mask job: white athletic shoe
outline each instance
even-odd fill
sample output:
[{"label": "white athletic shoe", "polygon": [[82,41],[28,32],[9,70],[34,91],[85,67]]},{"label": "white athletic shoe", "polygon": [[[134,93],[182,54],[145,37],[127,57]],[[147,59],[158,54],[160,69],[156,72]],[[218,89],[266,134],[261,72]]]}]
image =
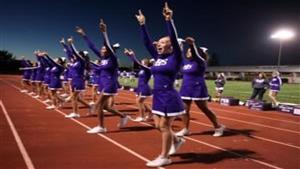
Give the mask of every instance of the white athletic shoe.
[{"label": "white athletic shoe", "polygon": [[132,120],[136,122],[141,122],[145,120],[143,117],[138,117]]},{"label": "white athletic shoe", "polygon": [[89,102],[89,105],[95,105],[95,103],[96,102],[93,101]]},{"label": "white athletic shoe", "polygon": [[191,134],[189,130],[187,128],[183,128],[183,129],[176,133],[175,135],[179,137],[187,136]]},{"label": "white athletic shoe", "polygon": [[71,113],[67,115],[66,114],[65,118],[79,118],[81,116],[77,113]]},{"label": "white athletic shoe", "polygon": [[66,97],[70,96],[66,93],[65,93],[59,96],[63,97]]},{"label": "white athletic shoe", "polygon": [[127,124],[129,117],[127,116],[123,117],[125,118],[120,118],[120,123],[119,121],[118,127],[121,128],[125,127],[126,123]]},{"label": "white athletic shoe", "polygon": [[147,162],[146,165],[146,166],[151,167],[159,167],[171,164],[172,163],[171,159],[162,157],[163,156],[160,156],[158,157],[152,161]]},{"label": "white athletic shoe", "polygon": [[31,92],[27,94],[31,95],[34,95],[36,93],[33,92]]},{"label": "white athletic shoe", "polygon": [[32,97],[36,99],[42,98],[38,95],[34,96]]},{"label": "white athletic shoe", "polygon": [[43,101],[43,103],[48,103],[52,102],[50,99],[46,99],[48,100]]},{"label": "white athletic shoe", "polygon": [[178,139],[178,142],[172,144],[170,149],[168,153],[168,155],[174,155],[185,142],[185,139],[181,137],[178,137],[179,141]]},{"label": "white athletic shoe", "polygon": [[225,125],[219,125],[222,126],[216,129],[215,130],[215,131],[213,135],[214,137],[218,137],[222,136],[226,127]]},{"label": "white athletic shoe", "polygon": [[104,133],[107,132],[107,129],[99,126],[97,126],[87,131],[87,133],[92,134],[100,133]]},{"label": "white athletic shoe", "polygon": [[29,91],[25,89],[24,89],[19,91],[22,93],[27,93]]},{"label": "white athletic shoe", "polygon": [[70,96],[66,98],[65,101],[66,102],[70,102],[72,97]]},{"label": "white athletic shoe", "polygon": [[57,108],[56,107],[55,105],[51,105],[45,108],[48,110],[52,110]]}]

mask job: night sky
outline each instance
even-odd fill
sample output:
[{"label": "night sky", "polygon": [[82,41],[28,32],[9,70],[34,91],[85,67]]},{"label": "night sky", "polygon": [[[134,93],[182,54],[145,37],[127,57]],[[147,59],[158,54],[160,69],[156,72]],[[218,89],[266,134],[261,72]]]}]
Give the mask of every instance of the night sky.
[{"label": "night sky", "polygon": [[[122,49],[117,52],[123,65],[127,65],[130,61],[122,54],[124,46],[125,47],[134,49],[139,58],[149,56],[142,43],[139,32],[139,27],[134,15],[138,9],[142,9],[146,17],[146,23],[154,40],[166,34],[166,30],[163,17],[161,12],[164,1],[160,0],[50,0],[1,0],[0,21],[0,49],[6,49],[13,53],[18,57],[22,55],[33,59],[32,52],[36,49],[42,49],[47,51],[52,57],[65,56],[63,51],[59,43],[61,37],[73,36],[78,49],[84,50],[88,49],[81,37],[75,33],[75,26],[79,26],[83,27],[88,35],[99,47],[102,46],[102,37],[99,30],[98,25],[100,18],[104,19],[108,26],[108,33],[112,43],[120,42]],[[210,54],[215,53],[219,60],[220,65],[276,65],[277,61],[279,42],[269,38],[271,33],[277,29],[283,27],[290,27],[298,33],[294,39],[283,44],[282,65],[300,64],[300,1],[294,0],[284,0],[280,1],[268,0],[169,0],[169,6],[174,12],[174,20],[180,37],[193,36],[196,40],[198,45],[208,47]],[[90,52],[92,59],[97,57],[91,52]]]}]

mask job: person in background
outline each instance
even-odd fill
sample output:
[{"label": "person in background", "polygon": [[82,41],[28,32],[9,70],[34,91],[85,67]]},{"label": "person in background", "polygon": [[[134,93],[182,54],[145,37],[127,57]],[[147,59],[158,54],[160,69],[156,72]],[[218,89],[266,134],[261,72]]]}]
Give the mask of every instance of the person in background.
[{"label": "person in background", "polygon": [[222,95],[226,81],[226,79],[224,73],[220,73],[217,75],[217,79],[215,81],[216,88],[215,86],[216,94],[216,98],[217,98],[219,99]]},{"label": "person in background", "polygon": [[135,119],[133,120],[138,122],[145,121],[147,120],[147,116],[145,114],[147,110],[150,114],[152,111],[148,104],[145,103],[146,99],[152,95],[152,91],[149,85],[149,81],[151,77],[151,65],[149,60],[145,58],[141,62],[137,59],[133,50],[124,48],[124,54],[128,56],[134,62],[140,66],[140,69],[138,73],[138,84],[136,89],[136,93],[137,99],[136,97],[136,102],[138,106],[140,115]]},{"label": "person in background", "polygon": [[250,98],[251,100],[256,98],[258,95],[258,100],[262,101],[263,100],[263,96],[267,89],[268,89],[269,85],[269,83],[266,77],[265,73],[259,73],[259,75],[255,78],[254,79],[252,82],[253,93],[252,94]]},{"label": "person in background", "polygon": [[272,76],[272,78],[269,84],[270,86],[269,95],[268,95],[270,99],[271,99],[274,106],[278,106],[278,102],[279,103],[277,99],[277,96],[279,92],[282,85],[282,81],[280,77],[280,73],[277,71],[273,71]]}]

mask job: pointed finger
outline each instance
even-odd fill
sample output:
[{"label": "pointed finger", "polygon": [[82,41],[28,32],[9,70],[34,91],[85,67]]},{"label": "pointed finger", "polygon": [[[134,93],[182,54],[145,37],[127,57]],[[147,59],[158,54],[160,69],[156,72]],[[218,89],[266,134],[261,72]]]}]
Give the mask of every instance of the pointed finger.
[{"label": "pointed finger", "polygon": [[169,7],[167,2],[165,2],[165,8],[168,9]]}]

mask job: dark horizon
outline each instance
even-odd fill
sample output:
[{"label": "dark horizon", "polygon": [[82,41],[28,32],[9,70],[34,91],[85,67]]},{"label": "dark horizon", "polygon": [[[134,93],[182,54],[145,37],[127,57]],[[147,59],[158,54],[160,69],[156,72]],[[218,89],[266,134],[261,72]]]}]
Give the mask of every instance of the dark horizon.
[{"label": "dark horizon", "polygon": [[[74,30],[76,25],[83,27],[89,36],[99,47],[102,46],[102,39],[99,31],[98,24],[100,18],[104,19],[108,26],[108,33],[112,43],[120,42],[121,48],[118,52],[122,65],[129,65],[130,61],[122,54],[123,48],[131,48],[135,50],[138,57],[141,58],[149,55],[142,43],[139,33],[139,27],[134,16],[138,9],[142,9],[146,17],[148,27],[153,39],[157,39],[165,34],[165,26],[161,12],[164,1],[160,0],[154,1],[128,0],[120,1],[114,0],[108,1],[100,1],[92,0],[88,1],[78,0],[63,1],[47,0],[43,1],[31,0],[24,1],[12,0],[9,1],[5,0],[2,3],[2,9],[0,12],[0,18],[2,22],[0,29],[0,49],[8,50],[18,57],[23,55],[30,59],[34,59],[32,52],[37,49],[47,50],[52,57],[65,56],[63,51],[59,43],[61,37],[73,36],[75,40],[75,45],[82,50],[88,50],[92,59],[97,58]],[[277,65],[277,59],[279,46],[279,42],[271,39],[270,38],[271,33],[281,27],[289,27],[298,32],[295,38],[283,44],[282,58],[281,65],[300,65],[300,40],[298,35],[300,28],[300,2],[295,1],[261,0],[235,0],[227,1],[223,0],[219,1],[215,0],[211,1],[205,0],[197,1],[187,0],[183,1],[175,0],[168,0],[169,5],[174,11],[174,20],[180,37],[193,36],[199,46],[204,46],[208,48],[211,55],[216,55],[221,66],[246,65]]]}]

